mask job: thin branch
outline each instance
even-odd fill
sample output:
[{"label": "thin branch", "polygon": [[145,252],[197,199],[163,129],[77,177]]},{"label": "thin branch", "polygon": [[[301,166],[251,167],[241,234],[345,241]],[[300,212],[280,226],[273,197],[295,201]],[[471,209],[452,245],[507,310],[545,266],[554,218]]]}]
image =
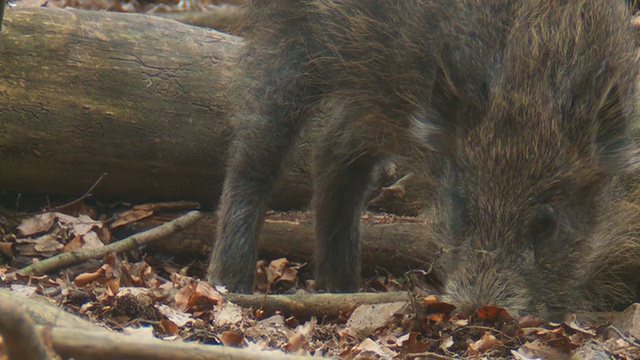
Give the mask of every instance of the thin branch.
[{"label": "thin branch", "polygon": [[301,318],[308,318],[312,316],[320,316],[330,318],[334,318],[348,313],[360,305],[385,303],[405,301],[409,301],[409,296],[407,292],[385,292],[381,293],[368,293],[336,294],[332,293],[320,294],[266,295],[260,294],[253,294],[249,295],[245,294],[229,293],[223,295],[224,299],[242,307],[264,310],[268,315],[278,311]]},{"label": "thin branch", "polygon": [[139,233],[135,234],[120,241],[95,249],[80,249],[61,254],[26,267],[17,272],[22,275],[38,275],[48,273],[52,271],[81,263],[90,259],[102,259],[108,252],[120,253],[131,250],[146,244],[159,240],[191,226],[197,222],[201,217],[199,211],[191,211],[185,215],[152,229]]},{"label": "thin branch", "polygon": [[54,212],[58,211],[58,212],[64,209],[75,205],[79,203],[92,196],[92,192],[107,174],[106,172],[101,175],[87,191],[80,197],[72,201],[67,203],[47,210],[42,212]]}]

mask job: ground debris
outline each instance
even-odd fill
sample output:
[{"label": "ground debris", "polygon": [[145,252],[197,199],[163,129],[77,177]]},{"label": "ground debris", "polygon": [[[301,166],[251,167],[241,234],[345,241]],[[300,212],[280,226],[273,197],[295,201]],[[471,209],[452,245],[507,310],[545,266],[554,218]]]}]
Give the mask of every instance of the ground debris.
[{"label": "ground debris", "polygon": [[[264,294],[244,295],[227,293],[223,287],[213,287],[201,280],[204,264],[199,261],[181,264],[136,252],[109,252],[102,258],[71,267],[50,271],[48,275],[20,275],[11,265],[0,269],[2,284],[18,294],[29,296],[43,295],[53,304],[90,321],[140,339],[157,338],[170,341],[178,340],[245,349],[252,351],[276,350],[283,354],[325,356],[349,359],[428,358],[546,358],[615,356],[621,358],[640,357],[637,323],[638,305],[631,307],[614,325],[586,324],[575,316],[562,323],[546,323],[535,317],[513,319],[504,309],[486,306],[471,316],[458,315],[454,306],[424,292],[406,292],[406,279],[379,275],[365,280],[366,288],[377,292],[353,294],[316,294],[312,282],[302,278],[308,273],[307,265],[282,258],[271,261],[262,260],[257,264],[258,288]],[[118,243],[112,233],[126,224],[122,221],[115,226],[114,218],[133,223],[153,215],[173,219],[159,214],[169,205],[155,206],[148,204],[108,216],[96,217],[94,211],[72,215],[61,213],[39,213],[23,219],[12,233],[5,233],[2,240],[13,249],[14,255],[36,262],[88,246],[85,238],[92,233],[98,241],[93,247],[103,247]],[[271,214],[270,221],[299,221],[306,213],[287,214]],[[366,214],[366,221],[387,222],[387,215]]]}]

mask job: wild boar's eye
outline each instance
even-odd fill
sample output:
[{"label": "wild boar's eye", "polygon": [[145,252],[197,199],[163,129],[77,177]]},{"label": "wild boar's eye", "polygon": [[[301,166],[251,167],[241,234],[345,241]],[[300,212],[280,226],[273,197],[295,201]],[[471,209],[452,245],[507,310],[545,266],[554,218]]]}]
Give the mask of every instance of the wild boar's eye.
[{"label": "wild boar's eye", "polygon": [[553,235],[556,229],[557,225],[557,220],[551,208],[547,206],[538,213],[533,220],[529,223],[529,235],[531,239],[536,245],[540,245],[540,242]]}]

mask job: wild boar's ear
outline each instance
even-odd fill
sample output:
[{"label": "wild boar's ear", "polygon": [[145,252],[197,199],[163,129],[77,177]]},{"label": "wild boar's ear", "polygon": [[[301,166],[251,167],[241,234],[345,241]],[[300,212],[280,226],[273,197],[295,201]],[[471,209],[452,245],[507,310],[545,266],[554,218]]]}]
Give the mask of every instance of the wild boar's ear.
[{"label": "wild boar's ear", "polygon": [[621,93],[620,88],[617,84],[609,84],[605,89],[598,106],[595,119],[597,128],[596,139],[597,153],[603,166],[611,170],[618,169],[625,166],[627,161],[628,139],[628,113],[625,108],[627,105]]},{"label": "wild boar's ear", "polygon": [[431,101],[432,107],[438,119],[435,119],[436,125],[445,129],[455,124],[457,112],[459,109],[460,95],[446,67],[441,65],[436,67],[431,97]]},{"label": "wild boar's ear", "polygon": [[459,93],[449,74],[444,66],[436,66],[430,96],[430,108],[423,114],[418,114],[414,133],[420,140],[424,144],[433,150],[441,152],[446,152],[450,150],[451,142],[450,140],[453,133],[459,109]]}]

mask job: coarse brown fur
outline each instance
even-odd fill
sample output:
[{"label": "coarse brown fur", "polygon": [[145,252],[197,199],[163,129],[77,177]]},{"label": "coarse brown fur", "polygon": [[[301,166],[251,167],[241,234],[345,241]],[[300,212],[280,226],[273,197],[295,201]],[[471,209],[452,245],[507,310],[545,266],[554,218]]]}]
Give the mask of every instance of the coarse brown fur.
[{"label": "coarse brown fur", "polygon": [[629,11],[623,1],[587,0],[433,0],[429,1],[319,0],[249,1],[250,27],[236,77],[235,97],[237,124],[219,211],[218,235],[209,270],[209,281],[227,285],[231,290],[249,292],[253,286],[258,237],[269,197],[283,158],[303,124],[322,108],[331,110],[330,116],[323,116],[325,131],[313,156],[317,286],[331,291],[357,291],[360,273],[359,218],[376,166],[392,154],[420,155],[428,161],[429,175],[437,179],[437,207],[443,226],[438,230],[445,254],[437,268],[449,300],[468,312],[486,303],[504,307],[517,315],[529,313],[553,317],[567,310],[604,309],[631,301],[635,295],[637,278],[626,276],[640,269],[640,245],[632,224],[617,219],[619,192],[614,180],[625,171],[629,153],[628,126],[635,121],[634,96],[637,68],[634,32],[629,23]]}]

